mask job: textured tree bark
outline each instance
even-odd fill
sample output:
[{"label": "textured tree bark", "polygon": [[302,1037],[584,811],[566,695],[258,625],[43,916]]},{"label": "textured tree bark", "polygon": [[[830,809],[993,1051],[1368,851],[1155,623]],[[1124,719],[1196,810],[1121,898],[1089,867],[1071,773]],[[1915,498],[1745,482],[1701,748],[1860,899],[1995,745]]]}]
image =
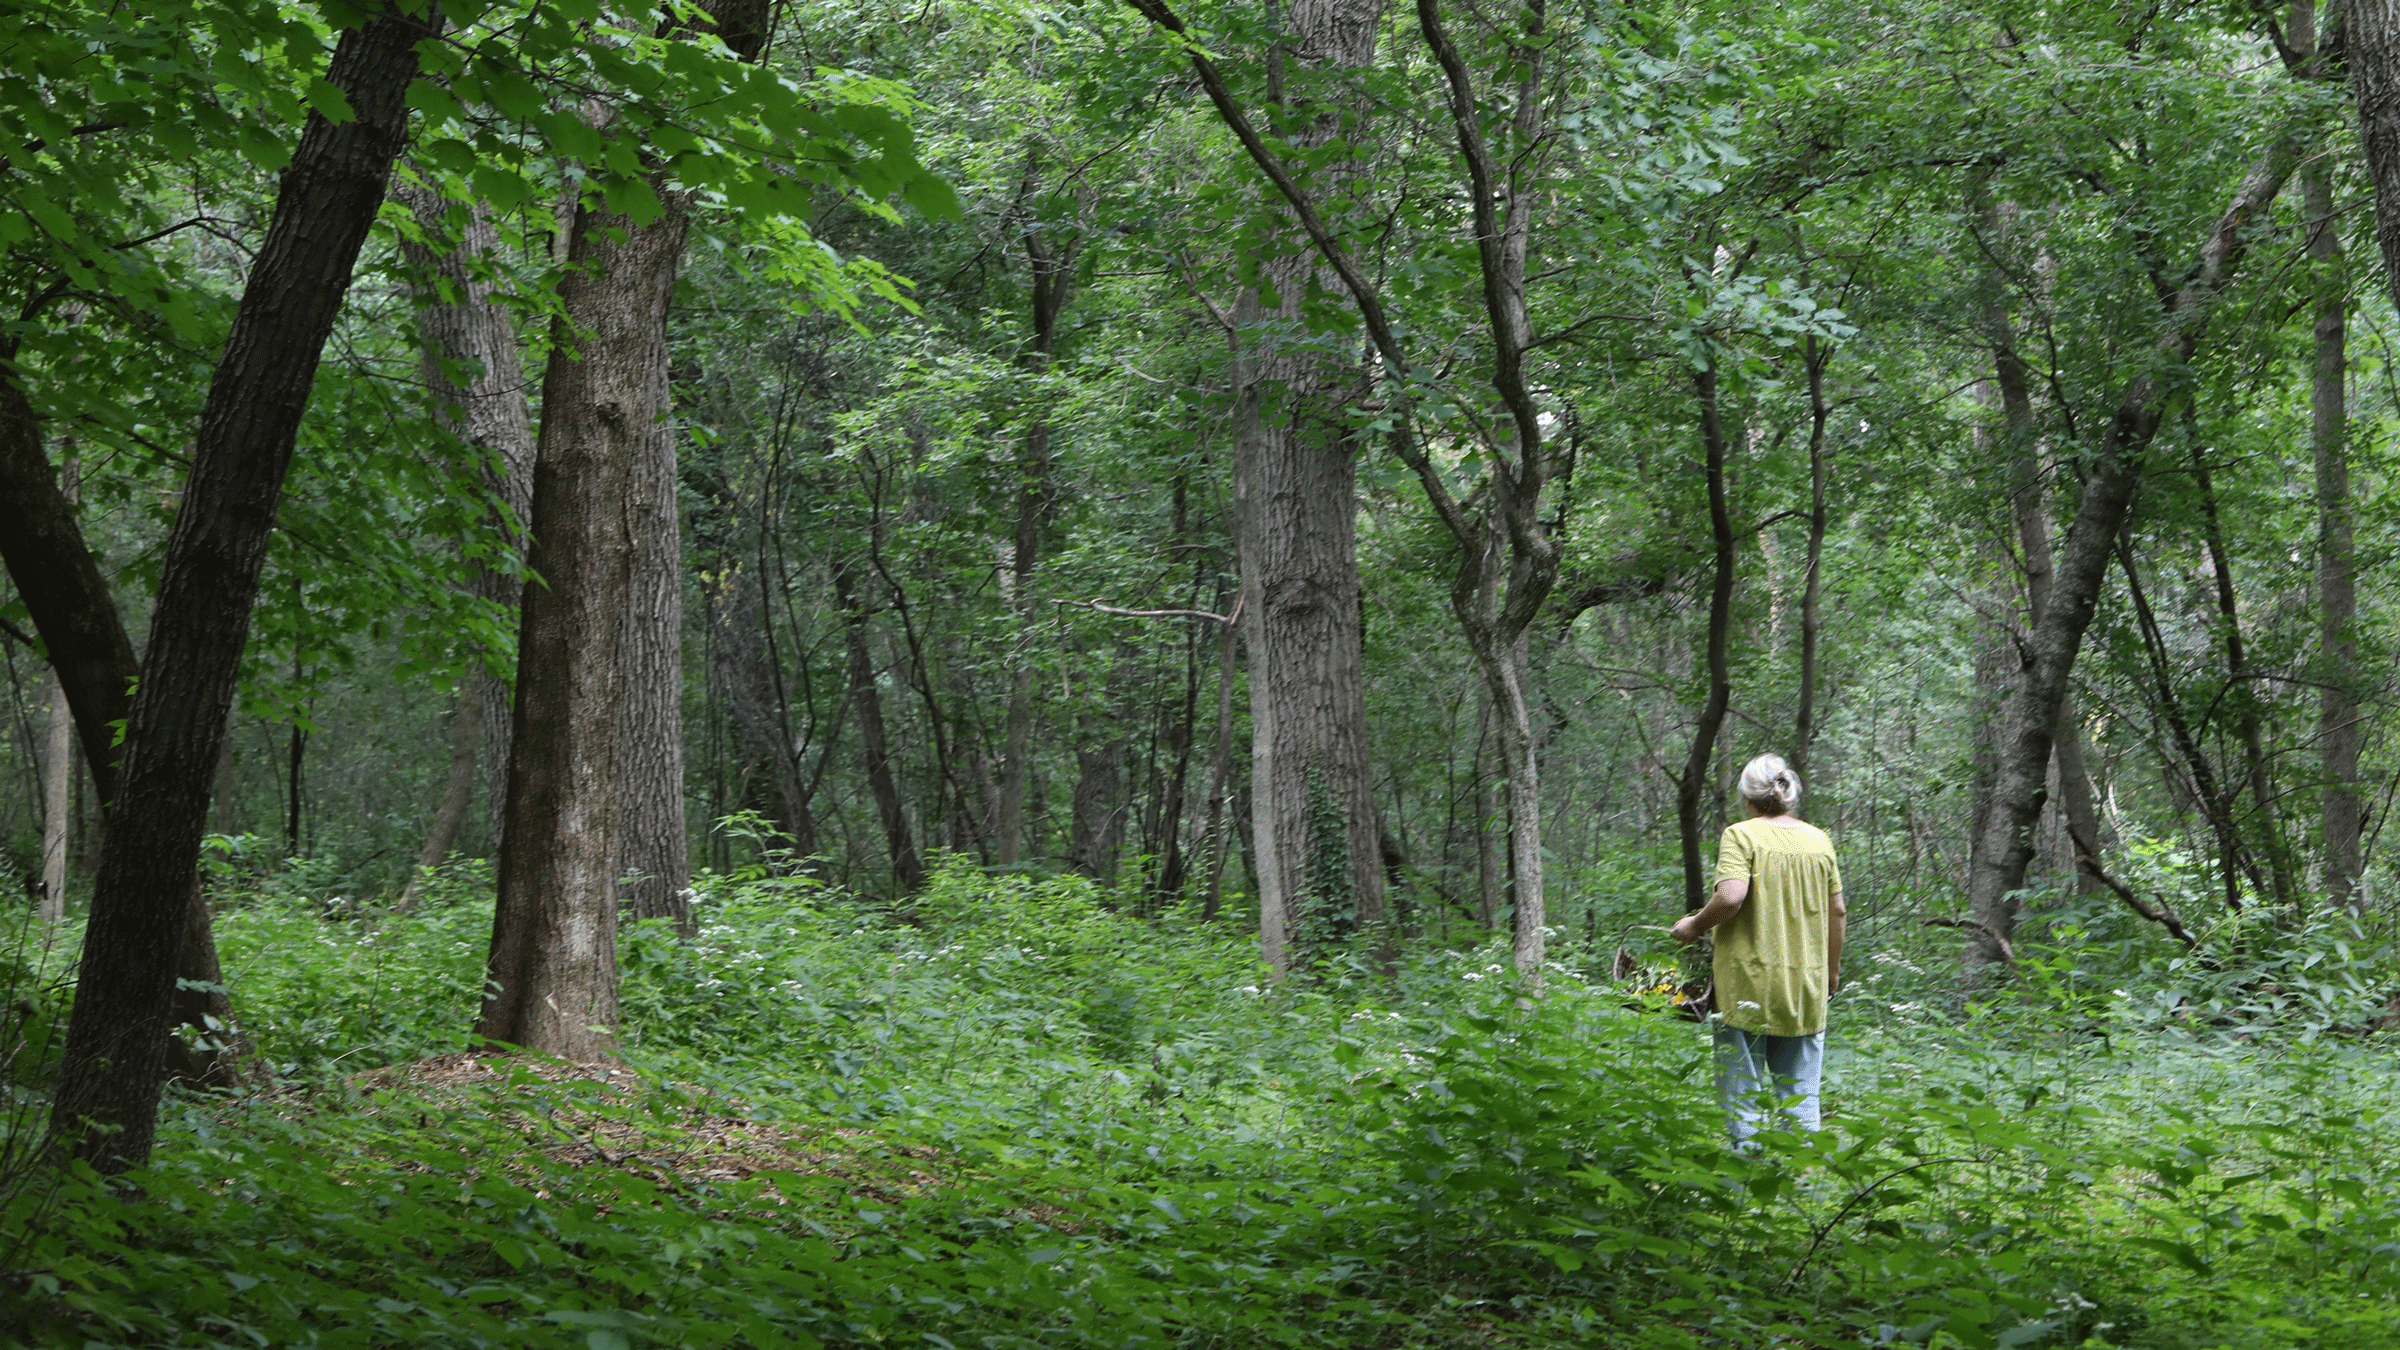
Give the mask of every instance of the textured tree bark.
[{"label": "textured tree bark", "polygon": [[[51,680],[62,696],[53,702],[49,732],[54,739],[70,724],[104,814],[117,789],[116,724],[126,719],[140,668],[113,598],[83,540],[76,507],[75,462],[68,461],[63,485],[53,482],[32,411],[19,387],[0,377],[0,537],[13,535],[18,548],[8,553],[10,572],[31,609],[52,659]],[[78,806],[71,753],[53,758],[63,800],[57,813],[45,816],[45,906],[54,895],[63,915],[66,862]],[[216,986],[218,965],[206,911],[195,889],[191,903],[202,922],[187,925],[176,977],[197,985]],[[174,1066],[178,1076],[220,1081],[231,1066],[204,1065],[197,1073],[188,1057]],[[220,989],[208,995],[205,1012],[230,1025],[231,1007]],[[207,1031],[204,1021],[189,1024],[195,1036]],[[31,603],[37,591],[43,599],[39,610]]]},{"label": "textured tree bark", "polygon": [[1677,806],[1685,886],[1685,912],[1696,912],[1706,903],[1709,887],[1703,848],[1703,799],[1711,760],[1730,701],[1729,639],[1736,564],[1735,541],[1726,483],[1727,440],[1722,422],[1714,369],[1697,372],[1695,382],[1701,413],[1701,427],[1713,546],[1711,598],[1706,643],[1708,690],[1678,784]]},{"label": "textured tree bark", "polygon": [[[1999,391],[2011,482],[2011,507],[2027,588],[2029,626],[2039,628],[2050,608],[2056,566],[2051,537],[2050,504],[2043,474],[2030,375],[2016,347],[2013,323],[2007,308],[2006,279],[1995,266],[1986,280],[1985,336],[1994,357],[1994,384]],[[2072,691],[2062,693],[2053,723],[2053,754],[2070,836],[2096,840],[2103,837],[2095,798],[2082,750],[2080,721]],[[1985,894],[1986,909],[1971,912],[1965,964],[1970,985],[1985,966],[2008,963],[2012,951],[2017,904],[2005,894]],[[2011,207],[1993,202],[1984,210],[1989,245],[1998,251],[2010,248]],[[2100,886],[2088,873],[2076,868],[2079,887],[2090,892]],[[1974,839],[1980,842],[1985,818],[1976,820]],[[1988,816],[1989,795],[1978,803]],[[2020,662],[2018,698],[2024,698]]]},{"label": "textured tree bark", "polygon": [[896,881],[904,896],[922,889],[927,879],[892,766],[879,689],[867,637],[868,617],[856,589],[855,563],[847,560],[834,564],[832,575],[844,619],[850,695],[860,725],[871,793],[876,801]]},{"label": "textured tree bark", "polygon": [[46,681],[47,713],[41,762],[43,843],[39,919],[46,925],[56,924],[64,918],[66,874],[72,778],[73,720],[63,687],[54,669]]},{"label": "textured tree bark", "polygon": [[[486,493],[497,508],[486,516],[487,542],[519,555],[530,510],[535,445],[519,343],[508,309],[493,300],[489,281],[478,275],[478,264],[499,251],[498,235],[480,202],[469,205],[456,247],[444,252],[404,239],[402,252],[414,276],[432,279],[436,289],[418,296],[425,347],[422,370],[439,416],[479,459]],[[468,674],[462,697],[475,702],[494,857],[504,848],[504,811],[513,695],[512,682],[494,676],[481,663]],[[523,584],[512,568],[479,558],[470,560],[470,582],[477,594],[513,613],[521,607]],[[409,209],[422,230],[440,237],[450,205],[418,183],[396,181],[391,196]],[[463,386],[450,377],[461,366],[469,373]],[[453,805],[447,795],[436,819],[445,818]]]},{"label": "textured tree bark", "polygon": [[[2320,819],[2324,843],[2324,887],[2331,903],[2364,912],[2363,805],[2357,786],[2362,734],[2356,691],[2356,561],[2347,453],[2346,346],[2350,275],[2336,219],[2331,163],[2320,155],[2299,168],[2310,273],[2313,350],[2311,439],[2318,518]],[[2355,88],[2376,202],[2377,235],[2390,272],[2400,228],[2400,110],[2392,96],[2400,77],[2400,7],[2391,0],[2353,0],[2326,4],[2322,34],[2314,0],[2294,0],[2287,25],[2287,43],[2298,73],[2314,79],[2340,78],[2325,58],[2338,28],[2345,28],[2346,61]]]},{"label": "textured tree bark", "polygon": [[[667,378],[664,298],[657,309],[656,367],[648,397],[658,412],[644,428],[635,463],[631,517],[634,532],[633,589],[622,640],[626,702],[623,712],[622,813],[616,866],[626,907],[636,919],[666,918],[687,938],[696,932],[690,896],[689,844],[685,816],[682,701],[682,576],[676,452]],[[677,228],[676,253],[680,258],[681,228]],[[672,290],[671,265],[666,290]]]},{"label": "textured tree bark", "polygon": [[[106,583],[84,540],[72,495],[61,487],[44,447],[37,414],[14,378],[0,374],[0,554],[57,671],[86,754],[100,782],[112,785],[118,756],[109,722],[125,717],[128,683],[140,666]],[[13,346],[0,354],[14,356]]]},{"label": "textured tree bark", "polygon": [[[654,412],[637,426],[630,518],[633,535],[633,577],[621,646],[624,698],[619,789],[622,795],[615,866],[623,888],[621,899],[636,919],[667,919],[688,939],[696,930],[691,900],[682,713],[683,584],[677,443],[673,424],[666,331],[668,305],[687,227],[688,200],[676,192],[661,189],[667,212],[650,225],[635,228],[670,232],[657,247],[666,260],[666,292],[640,314],[653,330],[642,338],[655,359],[642,400]],[[763,0],[706,0],[701,6],[728,47],[744,61],[757,61],[769,35],[769,5]],[[628,276],[627,283],[649,297],[649,279]]]},{"label": "textured tree bark", "polygon": [[[1354,529],[1355,483],[1350,448],[1337,426],[1303,419],[1333,411],[1319,402],[1331,393],[1308,362],[1282,357],[1259,358],[1253,351],[1245,357],[1236,471],[1237,537],[1250,653],[1252,830],[1259,878],[1262,953],[1277,972],[1288,968],[1290,935],[1309,911],[1320,917],[1329,933],[1381,919],[1382,890],[1369,770]],[[1271,314],[1250,295],[1242,301],[1245,328],[1268,321]],[[1285,289],[1295,302],[1303,278],[1293,276]],[[1271,399],[1284,405],[1279,413],[1262,406]]]},{"label": "textured tree bark", "polygon": [[413,16],[385,6],[339,40],[325,78],[344,93],[356,117],[337,126],[312,111],[280,183],[272,221],[252,269],[203,409],[184,495],[164,556],[151,636],[127,720],[124,756],[86,938],[51,1123],[52,1139],[105,1172],[142,1165],[149,1157],[194,889],[193,871],[267,542],[318,362],[406,132],[405,89],[417,70],[415,44],[438,32],[439,15]]},{"label": "textured tree bark", "polygon": [[[1385,907],[1367,734],[1355,536],[1355,443],[1344,427],[1344,410],[1361,395],[1355,368],[1341,356],[1298,345],[1277,346],[1280,335],[1299,331],[1301,298],[1311,282],[1329,283],[1304,231],[1291,227],[1262,270],[1266,288],[1245,291],[1236,301],[1236,325],[1245,336],[1236,365],[1236,537],[1247,626],[1252,714],[1251,835],[1256,851],[1263,955],[1277,972],[1287,969],[1289,937],[1306,909],[1318,913],[1330,931],[1380,922]],[[1301,64],[1323,70],[1362,69],[1375,59],[1379,6],[1364,0],[1296,0],[1288,9],[1284,31]],[[1322,145],[1337,132],[1340,110],[1328,108],[1286,135],[1297,146]],[[1336,169],[1321,171],[1329,183],[1342,179]]]},{"label": "textured tree bark", "polygon": [[543,392],[531,509],[529,569],[544,582],[524,588],[499,892],[477,1036],[586,1062],[612,1053],[617,1015],[616,929],[627,702],[629,635],[646,512],[642,460],[654,450],[665,390],[664,321],[687,224],[680,199],[665,193],[666,210],[647,227],[589,206],[578,208]]},{"label": "textured tree bark", "polygon": [[[2170,395],[2156,376],[2146,369],[2128,381],[2100,445],[2056,568],[2048,610],[2026,640],[2024,683],[2011,703],[1991,810],[1977,837],[1969,885],[1970,913],[2000,908],[2020,886],[2034,851],[2033,828],[2042,809],[2059,708],[2083,637],[2097,606],[2100,587]],[[2171,369],[2187,365],[2198,346],[2211,307],[2237,270],[2247,241],[2245,231],[2272,203],[2298,162],[2303,142],[2295,131],[2284,135],[2248,170],[2227,209],[2201,244],[2188,278],[2164,303],[2167,330],[2153,347],[2158,366]]]},{"label": "textured tree bark", "polygon": [[2347,0],[2343,21],[2345,61],[2355,96],[2367,169],[2374,188],[2376,236],[2389,289],[2400,300],[2400,0]]}]

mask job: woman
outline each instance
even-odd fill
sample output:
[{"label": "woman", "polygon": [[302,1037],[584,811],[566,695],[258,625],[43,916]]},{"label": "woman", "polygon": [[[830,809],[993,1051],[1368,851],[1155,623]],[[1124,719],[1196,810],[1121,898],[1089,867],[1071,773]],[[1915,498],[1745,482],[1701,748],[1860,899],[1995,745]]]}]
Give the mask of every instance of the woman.
[{"label": "woman", "polygon": [[1670,936],[1687,943],[1718,929],[1713,961],[1718,1087],[1735,1141],[1747,1141],[1761,1124],[1758,1094],[1770,1085],[1774,1099],[1799,1098],[1791,1113],[1801,1129],[1820,1129],[1819,1097],[1828,996],[1836,988],[1846,926],[1846,909],[1835,851],[1825,833],[1793,816],[1802,785],[1782,757],[1769,754],[1748,762],[1739,785],[1752,817],[1723,831],[1715,890],[1705,906],[1675,923]]}]

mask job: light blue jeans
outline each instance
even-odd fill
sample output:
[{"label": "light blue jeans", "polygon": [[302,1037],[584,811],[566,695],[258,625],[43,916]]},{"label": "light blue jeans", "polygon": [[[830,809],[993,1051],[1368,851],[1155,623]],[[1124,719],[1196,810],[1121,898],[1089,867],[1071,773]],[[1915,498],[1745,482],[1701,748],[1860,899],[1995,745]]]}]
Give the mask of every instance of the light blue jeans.
[{"label": "light blue jeans", "polygon": [[1718,1093],[1727,1113],[1728,1131],[1737,1143],[1748,1141],[1767,1120],[1762,1092],[1778,1103],[1797,1097],[1797,1102],[1778,1111],[1789,1115],[1796,1129],[1814,1132],[1821,1128],[1819,1097],[1824,1057],[1824,1032],[1794,1037],[1749,1032],[1722,1025],[1714,1032]]}]

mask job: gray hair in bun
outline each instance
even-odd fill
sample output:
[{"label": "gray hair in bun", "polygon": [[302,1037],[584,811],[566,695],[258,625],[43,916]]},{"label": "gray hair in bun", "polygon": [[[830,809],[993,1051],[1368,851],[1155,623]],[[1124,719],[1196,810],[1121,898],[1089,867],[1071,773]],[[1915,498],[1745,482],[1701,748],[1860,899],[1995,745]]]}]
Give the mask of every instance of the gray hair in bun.
[{"label": "gray hair in bun", "polygon": [[1744,768],[1740,780],[1740,791],[1745,799],[1769,815],[1791,813],[1796,807],[1802,792],[1800,780],[1781,756],[1765,753],[1749,761]]}]

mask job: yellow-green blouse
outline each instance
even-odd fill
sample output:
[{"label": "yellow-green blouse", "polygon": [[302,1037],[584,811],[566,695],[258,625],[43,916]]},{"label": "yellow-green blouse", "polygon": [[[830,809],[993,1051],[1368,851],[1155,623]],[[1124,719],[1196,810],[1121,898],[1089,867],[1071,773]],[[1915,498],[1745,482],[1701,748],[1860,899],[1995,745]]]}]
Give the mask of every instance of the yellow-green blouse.
[{"label": "yellow-green blouse", "polygon": [[1748,879],[1748,899],[1737,916],[1714,930],[1715,1008],[1729,1027],[1772,1035],[1806,1035],[1822,1031],[1826,1024],[1830,902],[1843,885],[1829,837],[1812,825],[1780,826],[1756,817],[1725,829],[1721,841],[1716,880]]}]

